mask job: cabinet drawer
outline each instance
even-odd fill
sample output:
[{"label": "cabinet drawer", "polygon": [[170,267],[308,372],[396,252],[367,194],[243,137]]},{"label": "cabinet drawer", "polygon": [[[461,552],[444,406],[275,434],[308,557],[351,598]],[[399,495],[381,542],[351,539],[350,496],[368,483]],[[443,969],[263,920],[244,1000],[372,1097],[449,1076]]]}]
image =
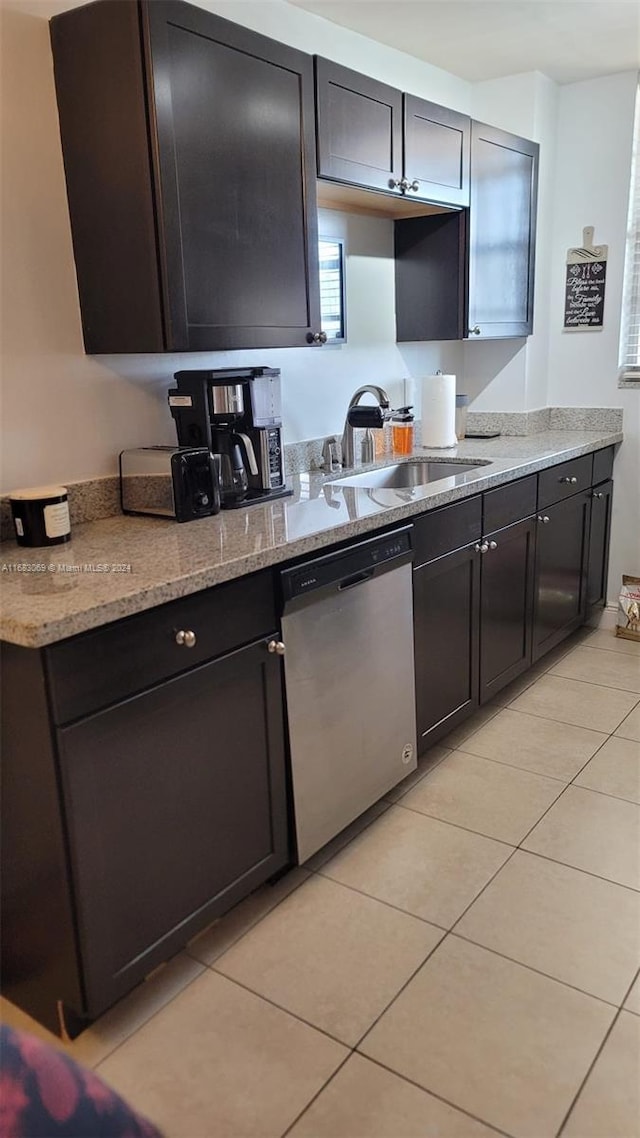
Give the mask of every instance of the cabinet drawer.
[{"label": "cabinet drawer", "polygon": [[480,539],[482,527],[482,508],[481,495],[434,511],[416,519],[413,532],[414,568],[426,563]]},{"label": "cabinet drawer", "polygon": [[552,467],[541,472],[538,476],[538,509],[543,508],[588,488],[591,484],[593,456],[589,454]]},{"label": "cabinet drawer", "polygon": [[[272,573],[268,571],[226,583],[46,648],[54,722],[64,723],[134,694],[211,658],[221,655],[269,633],[277,627]],[[192,648],[176,643],[176,634],[179,630],[195,632],[196,642]]]},{"label": "cabinet drawer", "polygon": [[609,446],[594,453],[593,458],[593,471],[592,484],[596,485],[601,482],[607,481],[611,479],[613,472],[614,446]]},{"label": "cabinet drawer", "polygon": [[536,512],[537,490],[537,478],[535,474],[483,494],[483,534],[487,534],[528,517]]}]

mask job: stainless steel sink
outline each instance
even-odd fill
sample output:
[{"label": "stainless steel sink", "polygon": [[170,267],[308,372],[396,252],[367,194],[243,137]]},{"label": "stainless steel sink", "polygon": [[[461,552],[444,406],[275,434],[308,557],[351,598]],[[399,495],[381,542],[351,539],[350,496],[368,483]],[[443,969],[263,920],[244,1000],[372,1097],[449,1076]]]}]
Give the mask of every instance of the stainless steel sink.
[{"label": "stainless steel sink", "polygon": [[365,489],[391,489],[412,488],[426,485],[435,481],[465,474],[486,463],[478,462],[452,462],[444,460],[416,460],[366,471],[359,474],[352,474],[331,481],[330,485],[337,487],[359,487]]}]

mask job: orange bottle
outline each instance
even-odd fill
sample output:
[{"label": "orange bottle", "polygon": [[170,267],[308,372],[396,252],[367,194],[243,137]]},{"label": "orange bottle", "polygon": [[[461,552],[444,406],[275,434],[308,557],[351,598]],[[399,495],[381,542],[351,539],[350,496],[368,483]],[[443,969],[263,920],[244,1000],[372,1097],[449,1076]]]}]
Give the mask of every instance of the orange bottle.
[{"label": "orange bottle", "polygon": [[394,411],[391,419],[392,441],[392,448],[394,457],[402,457],[410,455],[413,451],[414,433],[414,417],[411,413],[411,405]]}]

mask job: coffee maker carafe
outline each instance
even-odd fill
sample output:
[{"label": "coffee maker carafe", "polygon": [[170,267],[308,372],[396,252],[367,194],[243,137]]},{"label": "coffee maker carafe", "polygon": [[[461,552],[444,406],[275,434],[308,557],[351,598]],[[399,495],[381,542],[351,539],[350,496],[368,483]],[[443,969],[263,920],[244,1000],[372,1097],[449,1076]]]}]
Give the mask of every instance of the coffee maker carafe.
[{"label": "coffee maker carafe", "polygon": [[[257,501],[264,501],[290,494],[285,483],[281,419],[280,373],[276,368],[246,368],[182,371],[175,373],[176,387],[169,390],[170,411],[175,421],[179,444],[208,446],[213,453],[221,456],[220,465],[222,500],[225,508]],[[246,488],[243,494],[241,468],[245,471]]]}]

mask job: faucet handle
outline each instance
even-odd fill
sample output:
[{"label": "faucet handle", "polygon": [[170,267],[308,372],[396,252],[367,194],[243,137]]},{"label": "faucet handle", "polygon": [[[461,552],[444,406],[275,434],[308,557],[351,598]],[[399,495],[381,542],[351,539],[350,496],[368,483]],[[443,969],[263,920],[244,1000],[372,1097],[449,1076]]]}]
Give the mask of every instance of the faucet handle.
[{"label": "faucet handle", "polygon": [[338,459],[337,441],[335,436],[330,436],[323,442],[322,455],[322,466],[325,471],[334,472],[334,470],[341,468],[341,464]]}]

